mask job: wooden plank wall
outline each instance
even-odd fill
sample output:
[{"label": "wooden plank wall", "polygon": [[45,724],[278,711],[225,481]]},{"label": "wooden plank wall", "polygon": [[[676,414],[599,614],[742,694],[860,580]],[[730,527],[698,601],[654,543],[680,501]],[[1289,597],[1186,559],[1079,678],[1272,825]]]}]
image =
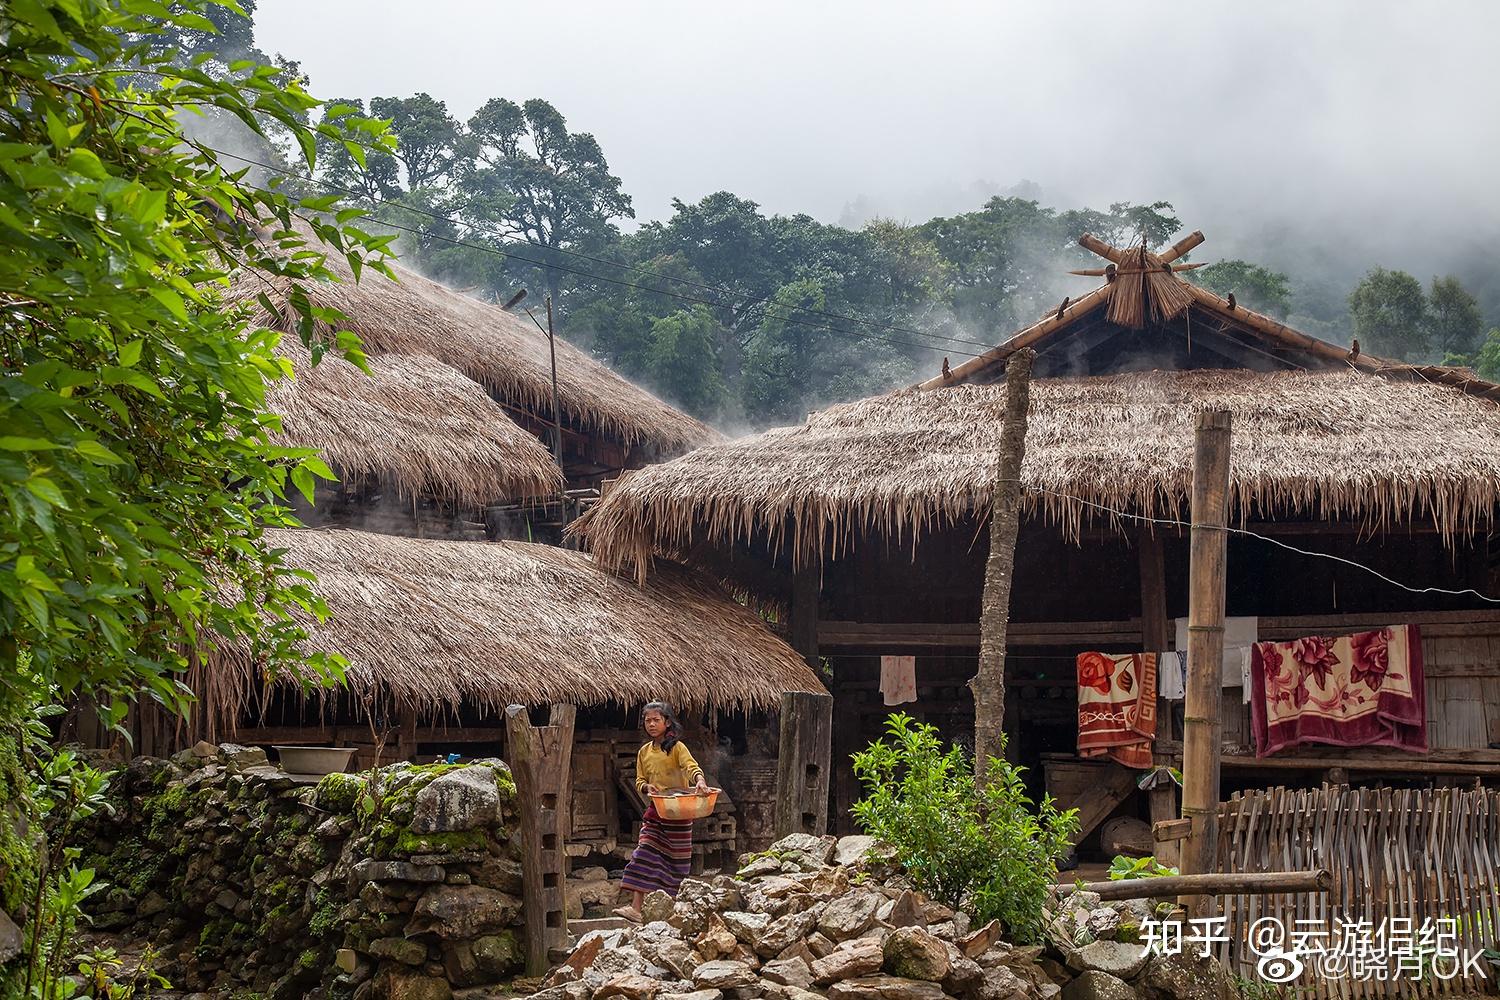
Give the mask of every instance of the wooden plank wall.
[{"label": "wooden plank wall", "polygon": [[[1257,958],[1244,943],[1244,935],[1259,918],[1274,918],[1290,936],[1304,920],[1331,931],[1339,920],[1370,920],[1373,933],[1387,917],[1410,918],[1415,929],[1426,919],[1459,918],[1458,951],[1476,954],[1493,945],[1500,932],[1500,789],[1390,789],[1325,785],[1317,789],[1274,788],[1234,794],[1221,808],[1218,864],[1221,870],[1247,872],[1329,869],[1334,881],[1329,893],[1224,896],[1220,901],[1231,940],[1217,956],[1235,973],[1254,982]],[[1321,978],[1311,966],[1293,985],[1299,993],[1319,998],[1421,997],[1482,992],[1485,985],[1474,980],[1428,978],[1418,983],[1406,977],[1383,982]]]}]

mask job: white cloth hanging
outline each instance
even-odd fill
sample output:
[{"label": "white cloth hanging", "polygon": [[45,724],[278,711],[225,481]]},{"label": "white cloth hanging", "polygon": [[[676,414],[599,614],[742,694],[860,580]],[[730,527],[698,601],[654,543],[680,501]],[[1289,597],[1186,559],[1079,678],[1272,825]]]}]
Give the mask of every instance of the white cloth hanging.
[{"label": "white cloth hanging", "polygon": [[902,656],[882,655],[881,661],[880,689],[886,706],[897,705],[917,700],[915,672],[915,656],[910,655]]},{"label": "white cloth hanging", "polygon": [[1158,671],[1157,672],[1158,696],[1165,699],[1180,701],[1185,698],[1186,664],[1186,650],[1161,652],[1157,654]]},{"label": "white cloth hanging", "polygon": [[[1248,687],[1248,672],[1245,664],[1248,650],[1258,641],[1258,617],[1226,617],[1225,622],[1223,656],[1221,667],[1221,686],[1230,688],[1244,686]],[[1188,647],[1188,621],[1186,617],[1174,619],[1176,650],[1186,653]]]}]

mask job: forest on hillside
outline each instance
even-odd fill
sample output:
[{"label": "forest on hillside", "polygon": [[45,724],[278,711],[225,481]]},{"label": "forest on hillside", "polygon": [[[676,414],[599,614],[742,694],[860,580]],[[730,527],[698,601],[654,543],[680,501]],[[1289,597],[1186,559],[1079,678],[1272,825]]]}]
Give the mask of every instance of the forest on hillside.
[{"label": "forest on hillside", "polygon": [[[1085,231],[1114,243],[1168,244],[1186,229],[1166,191],[1153,193],[1159,200],[1094,207],[1045,205],[1026,191],[991,198],[967,212],[918,222],[876,218],[854,229],[798,215],[768,214],[753,200],[722,190],[692,202],[673,200],[671,216],[638,224],[626,180],[613,173],[601,143],[544,98],[492,97],[465,120],[425,92],[412,95],[351,95],[328,103],[321,113],[356,125],[365,119],[390,122],[388,138],[357,151],[329,142],[311,176],[286,168],[292,152],[222,116],[196,125],[199,136],[224,151],[226,166],[250,170],[254,181],[363,206],[391,234],[406,265],[478,297],[504,303],[523,288],[538,319],[550,294],[560,334],[692,414],[733,430],[796,422],[814,408],[907,384],[982,351],[1091,285],[1067,271],[1100,263],[1076,244]],[[1212,258],[1212,240],[1194,259],[1211,261],[1188,277],[1316,336],[1344,345],[1357,336],[1364,352],[1398,359],[1468,365],[1487,377],[1500,377],[1500,301],[1482,301],[1454,275],[1419,277],[1372,261],[1353,287],[1277,271],[1262,262]],[[273,62],[254,47],[253,21],[224,15],[221,33],[167,39],[215,66],[248,56]],[[298,63],[278,54],[273,61],[296,75]]]}]

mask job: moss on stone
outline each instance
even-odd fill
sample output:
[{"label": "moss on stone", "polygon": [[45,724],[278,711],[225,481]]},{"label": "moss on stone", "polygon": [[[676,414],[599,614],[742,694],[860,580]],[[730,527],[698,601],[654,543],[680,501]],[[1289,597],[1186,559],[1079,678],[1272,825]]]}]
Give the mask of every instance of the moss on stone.
[{"label": "moss on stone", "polygon": [[392,849],[395,854],[400,855],[454,853],[486,849],[488,840],[485,831],[479,830],[436,833],[417,833],[405,828],[396,836]]},{"label": "moss on stone", "polygon": [[366,779],[359,775],[344,773],[332,773],[323,777],[316,786],[316,803],[319,808],[335,814],[348,814],[353,812],[356,801],[365,788]]}]

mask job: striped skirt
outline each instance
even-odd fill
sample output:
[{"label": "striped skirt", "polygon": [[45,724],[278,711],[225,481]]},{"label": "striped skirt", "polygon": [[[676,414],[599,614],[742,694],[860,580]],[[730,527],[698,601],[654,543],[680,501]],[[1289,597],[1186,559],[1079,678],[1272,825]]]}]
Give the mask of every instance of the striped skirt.
[{"label": "striped skirt", "polygon": [[621,884],[623,889],[648,893],[659,889],[675,897],[682,881],[690,872],[692,853],[692,820],[667,820],[660,817],[653,804],[646,810],[637,848],[623,873]]}]

